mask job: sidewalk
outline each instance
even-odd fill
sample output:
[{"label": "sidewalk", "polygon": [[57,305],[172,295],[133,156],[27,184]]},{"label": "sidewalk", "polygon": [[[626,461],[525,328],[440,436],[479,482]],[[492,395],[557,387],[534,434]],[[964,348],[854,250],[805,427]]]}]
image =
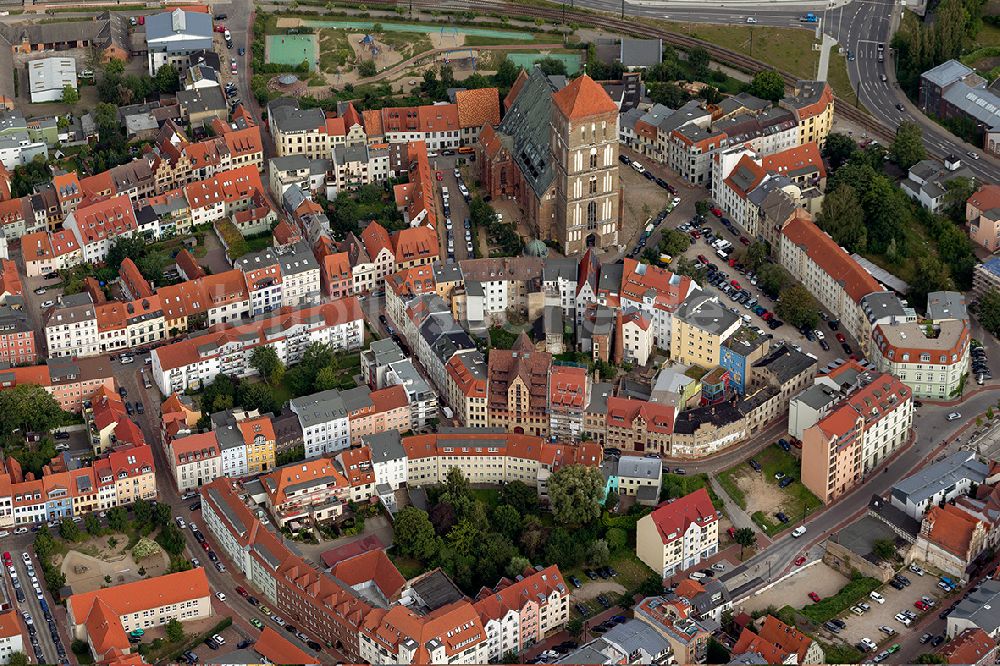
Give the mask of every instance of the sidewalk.
[{"label": "sidewalk", "polygon": [[753,522],[749,515],[731,499],[714,475],[709,476],[712,489],[722,500],[726,514],[730,519],[735,529],[739,529],[749,527],[760,537],[764,535],[766,543],[770,541],[763,533],[759,526]]}]

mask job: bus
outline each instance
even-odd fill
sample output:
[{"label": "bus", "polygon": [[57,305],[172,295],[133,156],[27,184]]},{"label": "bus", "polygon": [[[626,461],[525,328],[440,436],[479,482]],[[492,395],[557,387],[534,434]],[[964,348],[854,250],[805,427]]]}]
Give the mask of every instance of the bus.
[{"label": "bus", "polygon": [[471,154],[475,152],[474,147],[468,146],[463,146],[458,148],[457,152],[460,154]]}]

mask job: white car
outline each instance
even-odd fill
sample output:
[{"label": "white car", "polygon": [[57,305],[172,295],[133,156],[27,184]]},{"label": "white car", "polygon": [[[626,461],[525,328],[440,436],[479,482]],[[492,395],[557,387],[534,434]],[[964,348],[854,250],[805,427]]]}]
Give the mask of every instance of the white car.
[{"label": "white car", "polygon": [[814,332],[815,335],[818,340],[822,340],[825,339],[825,334],[820,330],[816,329]]},{"label": "white car", "polygon": [[967,153],[970,158],[974,160],[978,160],[980,156],[976,152],[972,151],[968,151],[968,153]]},{"label": "white car", "polygon": [[[26,552],[22,552],[22,559],[26,565],[30,565],[31,563],[30,555]],[[27,532],[27,528],[22,528],[26,530]]]},{"label": "white car", "polygon": [[873,591],[869,594],[870,599],[880,604],[884,604],[885,598],[877,592]]},{"label": "white car", "polygon": [[897,613],[894,618],[905,626],[909,627],[912,623],[911,619],[901,613]]},{"label": "white car", "polygon": [[699,571],[689,573],[689,578],[693,580],[701,580],[707,577],[705,574]]},{"label": "white car", "polygon": [[225,593],[219,591],[216,595],[219,600],[223,602],[226,601],[226,597]]},{"label": "white car", "polygon": [[20,535],[28,533],[28,528],[24,527],[19,527],[14,530],[14,534],[16,535]]},{"label": "white car", "polygon": [[212,639],[220,645],[224,645],[226,642],[224,638],[220,635],[216,634],[212,636]]},{"label": "white car", "polygon": [[798,538],[805,534],[807,530],[805,526],[800,526],[795,528],[791,534],[792,538]]},{"label": "white car", "polygon": [[862,638],[860,642],[873,651],[877,649],[877,644],[869,638],[865,637],[866,638]]},{"label": "white car", "polygon": [[120,363],[123,364],[130,364],[134,362],[134,358],[130,356],[122,356],[120,359]]},{"label": "white car", "polygon": [[47,300],[41,303],[41,308],[47,308],[51,307],[55,305],[55,302],[51,300]]},{"label": "white car", "polygon": [[747,24],[755,24],[758,22],[756,18],[752,17],[748,17],[746,21]]},{"label": "white car", "polygon": [[961,413],[957,412],[952,412],[947,415],[947,419],[948,421],[952,421],[957,420],[961,418]]},{"label": "white car", "polygon": [[10,536],[10,532],[6,530],[0,530],[0,538],[4,538]]},{"label": "white car", "polygon": [[914,564],[909,565],[909,570],[919,576],[923,576],[925,572],[922,568]]}]

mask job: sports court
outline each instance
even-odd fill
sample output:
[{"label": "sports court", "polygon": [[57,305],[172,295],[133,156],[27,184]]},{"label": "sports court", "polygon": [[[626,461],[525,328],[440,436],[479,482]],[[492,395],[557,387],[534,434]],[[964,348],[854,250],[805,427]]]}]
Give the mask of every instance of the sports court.
[{"label": "sports court", "polygon": [[301,64],[304,60],[308,62],[310,71],[317,70],[319,59],[318,41],[314,34],[304,34],[302,35],[268,35],[266,39],[265,62],[270,63],[293,66]]},{"label": "sports court", "polygon": [[562,61],[566,68],[567,74],[571,76],[579,72],[582,66],[580,57],[572,54],[554,54],[508,53],[507,58],[515,65],[526,69],[530,69],[537,62],[544,59],[549,59]]}]

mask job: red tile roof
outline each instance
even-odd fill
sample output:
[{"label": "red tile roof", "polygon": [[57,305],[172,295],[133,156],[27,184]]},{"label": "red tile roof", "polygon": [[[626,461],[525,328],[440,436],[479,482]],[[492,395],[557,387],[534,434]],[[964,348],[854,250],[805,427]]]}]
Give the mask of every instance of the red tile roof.
[{"label": "red tile roof", "polygon": [[305,665],[318,664],[319,660],[294,645],[268,625],[259,635],[253,645],[254,650],[273,664],[288,664]]},{"label": "red tile roof", "polygon": [[16,610],[11,610],[4,613],[0,614],[0,638],[8,638],[21,635],[21,622]]},{"label": "red tile roof", "polygon": [[977,664],[997,649],[997,642],[979,627],[965,630],[942,648],[940,654],[944,656],[949,664]]},{"label": "red tile roof", "polygon": [[479,89],[459,90],[455,95],[460,127],[465,128],[469,127],[480,128],[486,125],[498,125],[500,121],[499,101],[498,90],[494,88],[481,88]]},{"label": "red tile roof", "polygon": [[369,581],[373,582],[387,600],[392,600],[406,584],[406,580],[381,548],[369,551],[341,561],[332,566],[331,573],[349,586],[353,587]]},{"label": "red tile roof", "polygon": [[970,552],[973,537],[981,523],[985,529],[989,529],[989,524],[979,520],[965,511],[951,504],[946,503],[944,507],[934,506],[928,511],[923,520],[922,531],[930,542],[966,561],[979,554]]},{"label": "red tile roof", "polygon": [[661,504],[650,515],[660,534],[664,544],[670,543],[679,538],[683,538],[683,534],[693,521],[702,526],[710,524],[718,520],[715,509],[707,492],[703,487],[670,503]]},{"label": "red tile roof", "polygon": [[788,625],[772,615],[767,615],[758,633],[761,638],[781,648],[784,652],[797,654],[799,664],[804,664],[806,655],[814,640],[793,626]]},{"label": "red tile roof", "polygon": [[389,234],[383,226],[377,222],[373,221],[361,232],[361,239],[369,256],[374,260],[383,249],[388,249],[392,253],[392,241]]},{"label": "red tile roof", "polygon": [[744,628],[732,651],[732,654],[757,653],[763,658],[765,663],[770,664],[780,664],[784,663],[788,653],[772,643],[760,637],[749,629]]},{"label": "red tile roof", "polygon": [[981,212],[990,210],[1000,208],[1000,185],[994,184],[985,184],[967,199],[967,203],[973,206]]},{"label": "red tile roof", "polygon": [[515,582],[505,577],[495,589],[482,588],[478,594],[474,603],[475,608],[484,622],[501,619],[509,610],[519,613],[529,601],[544,606],[549,596],[554,592],[558,593],[561,597],[568,596],[569,592],[558,566],[553,565],[538,571],[530,567],[525,571],[521,580]]},{"label": "red tile roof", "polygon": [[882,291],[881,285],[859,264],[829,236],[810,220],[805,218],[794,218],[781,231],[791,242],[802,248],[812,261],[843,286],[849,297],[857,303],[865,296],[876,291]]},{"label": "red tile roof", "polygon": [[394,232],[392,236],[393,252],[397,263],[417,261],[423,259],[437,259],[440,252],[437,233],[432,226],[419,226],[405,229]]},{"label": "red tile roof", "polygon": [[132,202],[127,195],[119,195],[78,209],[73,215],[80,239],[84,245],[112,239],[115,237],[137,229],[137,223]]},{"label": "red tile roof", "polygon": [[555,365],[553,366],[549,375],[549,396],[550,404],[554,407],[583,409],[586,405],[589,374],[585,368]]},{"label": "red tile roof", "polygon": [[825,168],[818,145],[814,142],[808,142],[799,146],[793,147],[779,152],[764,156],[762,160],[762,165],[765,170],[787,176],[792,172],[802,169],[815,168],[820,178],[826,178]]},{"label": "red tile roof", "polygon": [[551,95],[553,102],[563,115],[570,120],[577,120],[603,114],[618,114],[618,108],[604,89],[586,74],[575,79],[567,86]]}]

